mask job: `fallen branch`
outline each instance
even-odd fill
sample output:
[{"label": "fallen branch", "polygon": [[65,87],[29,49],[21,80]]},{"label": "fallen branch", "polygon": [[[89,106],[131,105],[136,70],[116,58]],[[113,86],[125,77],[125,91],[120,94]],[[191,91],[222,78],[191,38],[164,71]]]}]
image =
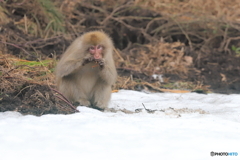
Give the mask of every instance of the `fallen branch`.
[{"label": "fallen branch", "polygon": [[50,87],[51,90],[56,92],[56,93],[60,95],[55,95],[55,96],[69,105],[75,112],[79,112],[76,108],[76,107],[72,105],[72,104],[62,93],[57,90]]},{"label": "fallen branch", "polygon": [[20,49],[29,55],[32,55],[24,49],[17,45],[12,43],[0,41],[1,43],[13,46],[14,47]]}]

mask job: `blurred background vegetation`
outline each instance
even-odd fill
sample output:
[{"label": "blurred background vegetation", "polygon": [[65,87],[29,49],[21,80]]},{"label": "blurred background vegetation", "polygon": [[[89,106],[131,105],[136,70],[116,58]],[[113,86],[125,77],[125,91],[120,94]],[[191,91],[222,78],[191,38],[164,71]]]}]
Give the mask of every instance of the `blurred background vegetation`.
[{"label": "blurred background vegetation", "polygon": [[26,114],[40,115],[50,113],[62,113],[66,114],[76,112],[70,108],[66,108],[62,101],[56,97],[52,89],[55,88],[55,81],[54,68],[61,55],[75,38],[88,31],[95,30],[102,30],[111,36],[116,48],[114,57],[119,76],[114,89],[123,89],[144,90],[148,92],[189,92],[193,91],[201,93],[213,92],[224,93],[240,93],[240,0],[234,0],[0,0],[0,111],[14,110]]},{"label": "blurred background vegetation", "polygon": [[[136,0],[129,1],[123,0],[34,0],[28,1],[24,0],[2,0],[0,3],[0,56],[13,55],[21,60],[37,62],[48,59],[48,66],[44,62],[42,67],[52,67],[49,73],[53,73],[56,62],[68,46],[73,40],[84,32],[97,29],[103,30],[111,36],[116,46],[116,53],[115,60],[120,75],[119,82],[116,86],[117,89],[123,88],[128,89],[144,88],[141,82],[154,84],[156,88],[181,88],[193,90],[201,88],[207,89],[209,85],[214,89],[223,88],[239,81],[233,75],[239,75],[239,66],[234,63],[239,63],[240,49],[240,10],[238,10],[240,3],[238,0]],[[155,81],[152,75],[164,77],[160,80]],[[238,90],[238,85],[233,84],[229,87]],[[52,74],[51,80],[49,83],[54,84],[54,75]],[[213,77],[216,81],[212,82]]]}]

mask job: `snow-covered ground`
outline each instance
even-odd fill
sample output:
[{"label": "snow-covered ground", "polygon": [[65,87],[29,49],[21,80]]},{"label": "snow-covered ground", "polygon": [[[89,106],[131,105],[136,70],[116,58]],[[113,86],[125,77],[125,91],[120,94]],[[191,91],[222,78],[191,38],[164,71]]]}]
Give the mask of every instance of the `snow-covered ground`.
[{"label": "snow-covered ground", "polygon": [[[23,116],[16,112],[8,112],[0,113],[0,160],[58,160],[62,159],[75,160],[103,160],[158,160],[175,159],[191,160],[196,159],[203,160],[230,159],[228,160],[240,159],[240,95],[232,95],[210,94],[206,95],[193,93],[185,93],[181,94],[169,93],[153,93],[149,94],[141,92],[121,90],[117,93],[112,93],[112,98],[109,108],[133,110],[143,108],[143,104],[147,109],[158,110],[153,114],[147,113],[144,109],[141,113],[127,114],[120,112],[115,113],[109,112],[102,112],[86,107],[77,107],[81,112],[70,115],[46,115],[39,117],[29,115]],[[237,152],[238,156],[210,156],[211,151],[218,152]]]}]

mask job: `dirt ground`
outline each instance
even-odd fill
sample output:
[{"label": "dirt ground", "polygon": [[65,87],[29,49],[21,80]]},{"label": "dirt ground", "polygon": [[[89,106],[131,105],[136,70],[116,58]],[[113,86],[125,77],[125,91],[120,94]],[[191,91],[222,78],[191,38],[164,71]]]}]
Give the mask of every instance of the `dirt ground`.
[{"label": "dirt ground", "polygon": [[[103,30],[111,36],[116,48],[114,57],[119,77],[113,89],[119,89],[148,90],[152,92],[182,92],[186,91],[202,93],[214,92],[224,94],[240,93],[240,34],[238,26],[240,23],[222,20],[214,11],[215,18],[211,19],[212,15],[202,20],[188,15],[182,10],[176,13],[177,17],[169,16],[164,7],[160,12],[157,3],[148,3],[119,0],[114,4],[109,1],[74,1],[63,0],[59,1],[37,0],[31,2],[17,0],[19,1],[0,1],[0,44],[0,112],[9,111],[17,111],[24,114],[42,115],[47,114],[70,114],[76,111],[73,106],[63,98],[54,90],[55,84],[54,68],[61,55],[75,38],[87,31],[94,30]],[[194,5],[191,3],[184,2],[178,2],[178,5]],[[212,4],[205,4],[206,8]]]}]

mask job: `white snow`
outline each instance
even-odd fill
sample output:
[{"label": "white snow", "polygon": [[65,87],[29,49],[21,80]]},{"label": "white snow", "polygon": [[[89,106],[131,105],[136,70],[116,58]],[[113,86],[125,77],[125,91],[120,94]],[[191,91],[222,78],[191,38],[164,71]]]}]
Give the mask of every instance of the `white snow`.
[{"label": "white snow", "polygon": [[[46,115],[39,117],[29,115],[24,116],[17,112],[8,112],[0,113],[0,160],[58,160],[62,159],[77,160],[100,160],[104,159],[109,160],[160,160],[175,159],[191,160],[195,159],[204,160],[228,159],[231,160],[240,159],[240,95],[234,94],[231,95],[186,93],[181,94],[169,93],[153,93],[149,94],[141,92],[121,90],[117,93],[113,93],[109,108],[133,110],[143,108],[143,104],[148,109],[164,110],[166,112],[157,111],[153,114],[147,113],[144,109],[141,113],[127,114],[120,112],[115,113],[107,112],[102,112],[86,107],[77,107],[81,112],[70,115]],[[239,156],[210,156],[210,151],[219,152],[237,152]]]}]

